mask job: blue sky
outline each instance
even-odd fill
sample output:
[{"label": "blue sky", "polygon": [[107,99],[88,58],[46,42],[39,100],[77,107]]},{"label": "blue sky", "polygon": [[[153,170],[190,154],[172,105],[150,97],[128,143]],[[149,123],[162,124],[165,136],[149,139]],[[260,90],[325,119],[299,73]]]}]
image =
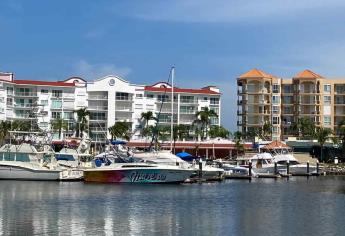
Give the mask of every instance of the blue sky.
[{"label": "blue sky", "polygon": [[58,1],[0,0],[0,71],[14,72],[17,79],[59,80],[75,75],[91,80],[109,74],[117,74],[134,83],[148,84],[167,79],[171,65],[176,65],[176,84],[181,87],[200,87],[210,84],[219,86],[223,92],[222,121],[223,125],[232,130],[236,130],[236,77],[254,67],[282,77],[291,77],[298,72],[307,68],[327,77],[345,77],[345,1],[337,0],[280,0],[229,0],[207,1],[203,0],[147,1],[78,1],[62,0]]}]

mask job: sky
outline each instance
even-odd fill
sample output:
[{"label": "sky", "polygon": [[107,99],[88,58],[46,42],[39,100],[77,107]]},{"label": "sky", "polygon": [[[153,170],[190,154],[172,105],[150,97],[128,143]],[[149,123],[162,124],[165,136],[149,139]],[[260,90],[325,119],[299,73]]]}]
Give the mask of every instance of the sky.
[{"label": "sky", "polygon": [[167,80],[171,66],[175,66],[175,82],[178,87],[196,88],[208,85],[216,85],[222,90],[222,125],[232,131],[236,130],[236,77],[253,68],[257,68],[280,77],[289,78],[307,68],[326,77],[335,78],[345,77],[345,0],[216,0],[174,0],[148,1],[64,0],[55,1],[37,0],[0,0],[0,72],[14,72],[16,79],[51,80],[62,80],[72,76],[80,76],[88,80],[93,80],[111,74],[120,76],[133,83],[148,84]]}]

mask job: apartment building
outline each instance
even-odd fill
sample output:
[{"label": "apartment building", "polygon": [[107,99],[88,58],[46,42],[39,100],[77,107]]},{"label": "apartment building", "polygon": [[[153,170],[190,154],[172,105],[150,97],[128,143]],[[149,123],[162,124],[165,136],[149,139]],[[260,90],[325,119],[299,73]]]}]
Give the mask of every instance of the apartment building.
[{"label": "apartment building", "polygon": [[237,124],[239,132],[247,132],[262,126],[268,121],[272,126],[272,139],[276,140],[285,139],[294,134],[291,131],[291,125],[296,122],[301,118],[308,118],[318,127],[323,127],[330,128],[336,132],[338,123],[345,119],[345,79],[329,79],[324,77],[309,70],[305,70],[297,74],[291,78],[285,79],[277,77],[257,69],[253,69],[237,77],[238,97]]},{"label": "apartment building", "polygon": [[[0,120],[30,120],[37,124],[41,130],[51,130],[51,120],[58,118],[65,119],[69,127],[63,131],[63,137],[73,135],[76,117],[75,110],[86,107],[90,113],[89,120],[89,134],[94,142],[103,142],[109,137],[108,128],[118,121],[132,122],[133,139],[141,139],[140,131],[143,127],[141,116],[142,112],[152,111],[162,125],[170,125],[172,111],[171,107],[172,97],[171,84],[160,82],[149,86],[132,84],[118,76],[108,76],[88,82],[78,77],[73,77],[63,81],[54,82],[50,81],[20,80],[15,79],[13,73],[0,73]],[[211,119],[211,124],[220,126],[220,90],[214,86],[210,86],[199,89],[174,88],[173,109],[174,124],[182,124],[191,125],[195,119],[195,113],[207,106],[219,115]],[[150,121],[150,125],[154,125],[155,121]],[[57,139],[59,135],[55,134],[53,138]]]}]

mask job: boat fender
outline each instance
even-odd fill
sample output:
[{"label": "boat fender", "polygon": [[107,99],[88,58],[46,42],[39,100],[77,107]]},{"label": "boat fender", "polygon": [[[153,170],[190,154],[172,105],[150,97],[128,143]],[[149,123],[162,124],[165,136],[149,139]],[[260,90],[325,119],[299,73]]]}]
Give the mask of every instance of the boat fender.
[{"label": "boat fender", "polygon": [[95,162],[96,167],[100,167],[102,165],[102,161],[99,159],[97,159],[93,162]]}]

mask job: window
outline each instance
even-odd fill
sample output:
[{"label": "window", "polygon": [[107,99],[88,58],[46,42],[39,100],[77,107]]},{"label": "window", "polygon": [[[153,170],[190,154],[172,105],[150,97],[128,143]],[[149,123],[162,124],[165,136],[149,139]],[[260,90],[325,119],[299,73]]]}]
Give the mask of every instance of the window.
[{"label": "window", "polygon": [[49,91],[45,89],[41,89],[41,94],[48,94]]},{"label": "window", "polygon": [[7,106],[13,106],[13,98],[7,98]]},{"label": "window", "polygon": [[62,101],[58,100],[53,100],[52,103],[51,108],[54,109],[61,109],[62,107]]},{"label": "window", "polygon": [[183,103],[194,103],[194,97],[192,96],[181,96],[180,98],[180,102]]},{"label": "window", "polygon": [[219,103],[219,98],[210,98],[210,105],[218,105]]},{"label": "window", "polygon": [[126,93],[118,92],[116,94],[116,100],[120,100],[127,101],[131,100],[131,98],[129,94],[130,93]]},{"label": "window", "polygon": [[135,104],[135,109],[143,109],[143,104]]},{"label": "window", "polygon": [[206,101],[209,99],[207,97],[203,97],[203,100]]},{"label": "window", "polygon": [[52,119],[61,119],[61,112],[52,112]]},{"label": "window", "polygon": [[91,112],[90,115],[90,120],[106,121],[106,114],[101,112]]},{"label": "window", "polygon": [[326,125],[331,125],[331,117],[329,116],[324,116],[324,119],[323,124]]},{"label": "window", "polygon": [[284,93],[293,93],[293,86],[291,85],[283,85]]},{"label": "window", "polygon": [[330,93],[331,91],[331,85],[329,84],[325,84],[324,87],[324,92],[326,93]]},{"label": "window", "polygon": [[73,112],[64,112],[64,116],[63,114],[64,119],[73,120],[74,119],[74,115]]},{"label": "window", "polygon": [[149,98],[154,98],[154,95],[152,94],[147,94],[146,97]]},{"label": "window", "polygon": [[274,133],[278,133],[279,131],[279,127],[273,126],[272,129],[273,134]]},{"label": "window", "polygon": [[195,111],[194,106],[181,106],[180,109],[180,113],[183,114],[195,114]]},{"label": "window", "polygon": [[273,120],[272,124],[274,125],[278,125],[279,123],[279,117],[274,116],[272,120]]},{"label": "window", "polygon": [[13,95],[13,87],[7,87],[7,95]]},{"label": "window", "polygon": [[62,98],[62,90],[52,90],[52,96],[55,98]]},{"label": "window", "polygon": [[272,88],[273,92],[274,93],[279,93],[280,89],[279,88],[279,84],[273,84],[273,90]]},{"label": "window", "polygon": [[280,103],[280,97],[278,96],[272,96],[272,102],[273,104],[277,104]]},{"label": "window", "polygon": [[331,96],[324,96],[324,105],[331,105]]},{"label": "window", "polygon": [[158,96],[157,94],[157,100],[163,102],[169,102],[170,100],[169,101],[169,96],[167,95],[163,95],[159,94]]},{"label": "window", "polygon": [[279,109],[280,111],[279,106],[274,106],[272,107],[273,113],[274,114],[279,114]]},{"label": "window", "polygon": [[143,96],[143,94],[136,94],[136,98],[142,98]]},{"label": "window", "polygon": [[44,106],[48,106],[48,100],[41,100],[41,105]]}]

